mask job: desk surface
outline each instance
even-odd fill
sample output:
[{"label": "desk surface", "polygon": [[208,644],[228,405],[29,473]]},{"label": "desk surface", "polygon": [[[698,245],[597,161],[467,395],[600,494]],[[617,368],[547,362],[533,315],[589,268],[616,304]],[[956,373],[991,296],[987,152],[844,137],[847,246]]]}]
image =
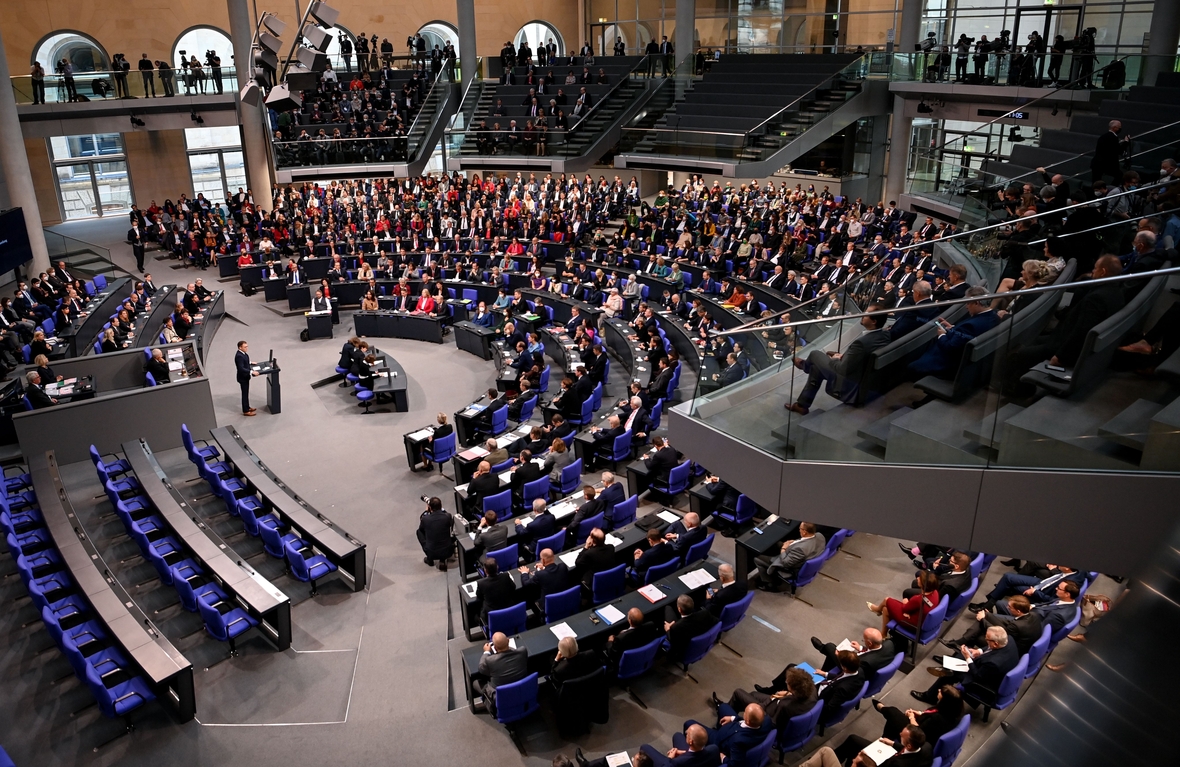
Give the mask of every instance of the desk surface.
[{"label": "desk surface", "polygon": [[204,569],[237,595],[255,614],[262,614],[289,603],[289,598],[279,589],[259,574],[242,559],[212,530],[199,518],[169,480],[144,440],[124,442],[122,448],[128,462],[148,497],[171,529],[196,556]]},{"label": "desk surface", "polygon": [[[78,520],[61,481],[54,452],[31,457],[29,467],[43,518],[66,567],[97,615],[153,684],[177,687],[178,696],[186,699],[175,709],[185,722],[193,715],[191,664],[171,643],[142,611],[114,578]],[[188,674],[187,691],[175,681],[177,676]]]},{"label": "desk surface", "polygon": [[375,358],[374,371],[378,373],[373,379],[373,390],[374,394],[408,390],[408,377],[402,365],[390,355],[381,351],[375,347],[370,346],[370,352]]}]

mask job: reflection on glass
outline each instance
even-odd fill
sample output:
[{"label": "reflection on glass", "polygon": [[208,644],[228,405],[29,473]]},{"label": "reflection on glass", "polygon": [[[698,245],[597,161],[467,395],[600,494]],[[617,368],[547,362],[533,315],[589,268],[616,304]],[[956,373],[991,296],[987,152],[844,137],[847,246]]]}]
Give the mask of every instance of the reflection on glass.
[{"label": "reflection on glass", "polygon": [[93,167],[94,178],[98,189],[99,199],[104,213],[116,212],[130,209],[132,202],[131,190],[128,175],[126,161],[95,163]]},{"label": "reflection on glass", "polygon": [[98,214],[92,176],[89,164],[61,165],[55,168],[63,211],[67,220],[94,217]]}]

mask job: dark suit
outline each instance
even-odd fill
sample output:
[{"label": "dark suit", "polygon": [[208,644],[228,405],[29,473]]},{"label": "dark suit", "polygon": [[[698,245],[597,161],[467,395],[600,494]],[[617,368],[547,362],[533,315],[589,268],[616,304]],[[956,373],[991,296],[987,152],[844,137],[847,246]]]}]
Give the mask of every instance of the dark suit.
[{"label": "dark suit", "polygon": [[739,583],[735,581],[727,586],[715,590],[705,603],[705,609],[719,619],[725,606],[738,602],[748,594],[748,586],[744,583]]},{"label": "dark suit", "polygon": [[668,532],[676,533],[678,537],[670,543],[674,550],[681,556],[686,555],[690,547],[704,540],[707,536],[707,531],[701,524],[691,529],[687,529],[681,520],[669,527]]},{"label": "dark suit", "polygon": [[143,272],[144,268],[145,247],[144,244],[144,230],[133,227],[128,230],[126,240],[131,243],[138,271]]},{"label": "dark suit", "polygon": [[1020,654],[1014,642],[1008,642],[1004,647],[988,651],[984,653],[974,660],[962,680],[964,691],[969,692],[972,687],[984,689],[992,693],[996,691],[1007,673],[1013,669],[1019,661]]},{"label": "dark suit", "polygon": [[1079,606],[1076,601],[1068,603],[1055,602],[1051,603],[1034,605],[1032,612],[1041,618],[1042,624],[1050,626],[1054,634],[1059,631],[1076,617]]},{"label": "dark suit", "polygon": [[665,753],[661,753],[649,744],[643,744],[640,749],[652,759],[654,767],[717,767],[721,766],[720,751],[716,745],[708,745],[699,752],[686,752],[670,760]]},{"label": "dark suit", "polygon": [[956,322],[954,326],[934,342],[919,359],[910,364],[909,368],[915,376],[933,375],[940,378],[951,378],[955,376],[964,350],[970,340],[996,326],[1001,318],[993,311],[989,310],[973,316],[968,316]]},{"label": "dark suit", "polygon": [[[605,504],[597,497],[592,500],[587,501],[580,506],[570,520],[565,526],[571,536],[575,537],[574,543],[578,543],[578,528],[581,523],[596,516],[605,511]],[[584,536],[580,539],[584,541]]]},{"label": "dark suit", "polygon": [[[861,665],[861,673],[867,677],[872,675],[893,661],[897,653],[891,638],[885,637],[880,648],[859,653]],[[836,645],[832,643],[825,643],[824,650],[825,661],[821,669],[824,673],[830,671],[838,665],[836,658]],[[785,688],[785,669],[781,679]]]},{"label": "dark suit", "polygon": [[501,492],[498,475],[488,472],[474,477],[468,484],[468,509],[474,513],[478,513],[482,508],[483,499]]},{"label": "dark suit", "polygon": [[554,663],[549,675],[549,680],[558,686],[566,681],[588,675],[601,667],[601,663],[596,653],[589,651],[581,651],[572,658],[564,658]]},{"label": "dark suit", "polygon": [[679,464],[675,448],[666,445],[644,460],[644,464],[648,469],[652,478],[661,482],[667,482],[671,470]]},{"label": "dark suit", "polygon": [[25,394],[29,399],[32,404],[34,409],[40,409],[53,406],[55,404],[50,396],[48,396],[40,385],[34,385],[28,384],[25,389]]},{"label": "dark suit", "polygon": [[717,622],[717,618],[708,611],[702,609],[680,618],[667,630],[666,637],[669,645],[668,656],[674,660],[683,658],[688,648],[690,640],[710,630]]},{"label": "dark suit", "polygon": [[809,378],[797,401],[799,405],[809,409],[823,381],[828,381],[832,395],[846,403],[854,401],[858,392],[860,381],[869,364],[871,353],[889,343],[890,335],[888,331],[881,329],[864,333],[851,343],[839,359],[833,359],[820,350],[812,351],[805,365]]},{"label": "dark suit", "polygon": [[670,542],[662,541],[643,553],[633,566],[638,580],[642,581],[646,579],[647,571],[652,567],[665,563],[678,557],[677,553]]},{"label": "dark suit", "polygon": [[478,532],[473,542],[476,547],[483,547],[485,552],[498,551],[507,545],[508,533],[508,529],[506,525],[502,524],[497,524],[483,529]]},{"label": "dark suit", "polygon": [[435,511],[426,510],[420,517],[420,523],[417,533],[418,540],[426,557],[432,560],[445,560],[449,558],[454,549],[452,516],[443,510]]},{"label": "dark suit", "polygon": [[[522,495],[523,491],[524,485],[537,480],[547,475],[542,468],[530,460],[520,466],[512,473],[511,486],[514,492],[518,497]],[[544,537],[542,536],[531,536],[532,525],[537,523],[538,520],[534,520],[527,529],[531,537]],[[547,513],[550,518],[553,516]]]},{"label": "dark suit", "polygon": [[602,545],[583,549],[575,561],[574,574],[587,589],[592,588],[592,582],[594,574],[610,569],[615,566],[615,550],[612,544],[607,543]]},{"label": "dark suit", "polygon": [[1123,144],[1119,136],[1107,129],[1097,140],[1091,164],[1092,178],[1096,180],[1107,176],[1117,182],[1122,178],[1122,172],[1120,160],[1123,148]]},{"label": "dark suit", "polygon": [[941,312],[941,308],[934,303],[932,299],[927,299],[913,306],[921,307],[897,315],[897,319],[889,329],[891,340],[897,340],[904,337],[914,330],[938,316]]},{"label": "dark suit", "polygon": [[145,372],[151,374],[157,383],[170,383],[170,373],[167,361],[153,357],[145,363]]},{"label": "dark suit", "polygon": [[614,526],[613,519],[613,511],[616,504],[626,500],[626,493],[623,487],[620,483],[616,482],[608,487],[603,488],[598,497],[602,500],[607,521],[607,527],[612,530]]},{"label": "dark suit", "polygon": [[833,711],[843,704],[853,699],[860,691],[865,679],[864,674],[859,670],[856,674],[844,675],[832,682],[823,684],[819,689],[819,698],[824,701],[824,713]]},{"label": "dark suit", "polygon": [[614,640],[609,646],[607,658],[611,666],[617,667],[619,660],[624,652],[641,647],[651,642],[660,636],[659,626],[653,622],[644,622],[635,627],[628,626],[615,636]]},{"label": "dark suit", "polygon": [[486,624],[487,616],[490,611],[504,609],[515,605],[522,601],[516,591],[516,585],[509,574],[501,572],[494,576],[487,577],[477,582],[476,597],[482,600],[480,618]]},{"label": "dark suit", "polygon": [[242,411],[245,413],[251,410],[249,403],[249,389],[251,377],[250,360],[249,355],[245,352],[239,349],[235,355],[236,377],[241,389]]},{"label": "dark suit", "polygon": [[575,582],[567,566],[559,560],[555,560],[553,564],[542,569],[522,574],[522,587],[531,585],[537,590],[535,597],[539,603],[543,601],[544,596],[561,592],[567,590],[573,586]]}]

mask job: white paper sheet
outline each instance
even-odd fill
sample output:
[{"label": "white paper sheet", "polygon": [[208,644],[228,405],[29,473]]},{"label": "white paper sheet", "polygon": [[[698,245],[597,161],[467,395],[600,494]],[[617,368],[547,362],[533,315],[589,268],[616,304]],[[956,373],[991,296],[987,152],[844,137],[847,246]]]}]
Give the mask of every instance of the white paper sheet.
[{"label": "white paper sheet", "polygon": [[562,623],[551,625],[549,627],[551,631],[559,640],[568,637],[577,639],[577,634],[569,627],[567,623],[563,622]]}]

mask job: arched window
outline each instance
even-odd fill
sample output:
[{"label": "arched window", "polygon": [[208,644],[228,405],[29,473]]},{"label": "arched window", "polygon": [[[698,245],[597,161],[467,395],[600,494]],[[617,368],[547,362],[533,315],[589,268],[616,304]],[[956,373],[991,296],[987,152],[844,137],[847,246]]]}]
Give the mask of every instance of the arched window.
[{"label": "arched window", "polygon": [[[182,67],[182,59],[187,60],[194,56],[205,66],[208,51],[214,51],[221,60],[224,68],[234,67],[232,42],[227,34],[219,29],[207,26],[197,26],[187,30],[180,35],[172,48],[172,64],[179,71]],[[128,56],[133,62],[138,56],[133,58]]]},{"label": "arched window", "polygon": [[431,51],[436,45],[442,50],[448,41],[458,53],[459,41],[457,28],[447,22],[439,21],[434,21],[423,26],[418,33],[426,40],[426,51]]},{"label": "arched window", "polygon": [[551,41],[556,43],[556,56],[564,56],[566,51],[564,41],[559,31],[552,25],[544,21],[534,20],[522,26],[513,39],[514,44],[518,49],[522,40],[526,40],[530,49],[535,53],[539,46],[547,45]]},{"label": "arched window", "polygon": [[40,62],[47,73],[55,72],[59,63],[64,59],[68,59],[75,73],[110,70],[109,59],[106,53],[96,41],[82,33],[64,30],[48,35],[36,48],[34,60]]}]

